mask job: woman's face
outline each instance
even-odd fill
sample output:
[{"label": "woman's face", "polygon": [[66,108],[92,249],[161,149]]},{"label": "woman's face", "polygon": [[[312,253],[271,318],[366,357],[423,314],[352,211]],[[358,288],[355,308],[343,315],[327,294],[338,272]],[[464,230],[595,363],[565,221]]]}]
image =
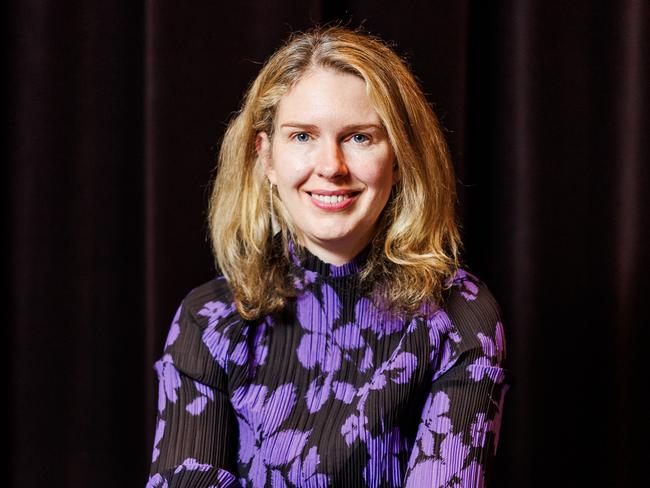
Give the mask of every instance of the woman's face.
[{"label": "woman's face", "polygon": [[281,100],[277,108],[272,141],[263,132],[258,135],[256,146],[270,181],[277,186],[278,193],[299,234],[300,243],[327,263],[342,264],[354,258],[372,238],[378,218],[388,199],[396,176],[395,157],[386,132],[366,93],[365,81],[357,76],[328,69],[317,69],[306,74]]}]

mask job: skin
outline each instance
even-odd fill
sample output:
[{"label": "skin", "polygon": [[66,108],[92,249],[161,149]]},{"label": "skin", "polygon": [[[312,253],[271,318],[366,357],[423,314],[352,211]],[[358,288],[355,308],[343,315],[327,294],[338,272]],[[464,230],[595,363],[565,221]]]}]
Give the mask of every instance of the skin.
[{"label": "skin", "polygon": [[[394,152],[380,118],[367,97],[365,81],[357,76],[328,69],[318,68],[306,74],[278,103],[272,141],[264,131],[257,135],[256,148],[270,182],[276,185],[281,199],[298,231],[300,243],[326,263],[340,265],[350,261],[363,249],[373,236],[378,218],[386,204],[397,175]],[[353,192],[352,204],[340,209],[320,208],[313,194],[337,190]]]}]

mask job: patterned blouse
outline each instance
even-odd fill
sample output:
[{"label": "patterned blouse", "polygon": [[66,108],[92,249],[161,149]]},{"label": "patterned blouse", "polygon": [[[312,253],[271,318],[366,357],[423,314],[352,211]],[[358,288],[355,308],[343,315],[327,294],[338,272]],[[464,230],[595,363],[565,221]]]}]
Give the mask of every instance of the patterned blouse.
[{"label": "patterned blouse", "polygon": [[422,305],[421,312],[408,319],[379,310],[358,285],[358,276],[368,250],[343,266],[328,265],[309,252],[301,261],[293,254],[296,270],[301,273],[299,296],[280,314],[252,322],[243,320],[236,311],[227,282],[220,276],[190,292],[181,304],[171,325],[163,354],[154,366],[159,378],[158,416],[148,487],[434,487],[486,487],[498,441],[503,399],[508,388],[504,370],[505,346],[498,305],[484,284],[465,270],[458,271],[441,305]]}]

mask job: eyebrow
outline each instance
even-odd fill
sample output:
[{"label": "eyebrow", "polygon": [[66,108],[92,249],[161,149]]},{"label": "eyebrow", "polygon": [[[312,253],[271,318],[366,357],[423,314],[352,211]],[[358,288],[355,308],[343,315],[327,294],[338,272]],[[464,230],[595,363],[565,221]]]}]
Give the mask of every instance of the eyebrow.
[{"label": "eyebrow", "polygon": [[[382,125],[374,124],[350,124],[342,127],[342,131],[355,130],[374,129],[382,131],[386,129]],[[291,128],[308,129],[317,129],[318,125],[295,122],[287,122],[282,124],[281,124],[280,128],[284,128],[287,127]]]}]

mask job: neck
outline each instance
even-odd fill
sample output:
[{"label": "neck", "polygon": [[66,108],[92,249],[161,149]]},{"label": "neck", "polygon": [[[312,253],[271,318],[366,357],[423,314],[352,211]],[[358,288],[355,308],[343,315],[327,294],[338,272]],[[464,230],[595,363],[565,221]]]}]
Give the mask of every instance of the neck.
[{"label": "neck", "polygon": [[354,259],[368,244],[371,239],[363,239],[352,242],[348,242],[337,244],[327,243],[326,247],[317,242],[300,240],[299,243],[311,253],[316,256],[321,260],[326,263],[338,266],[348,263]]}]

